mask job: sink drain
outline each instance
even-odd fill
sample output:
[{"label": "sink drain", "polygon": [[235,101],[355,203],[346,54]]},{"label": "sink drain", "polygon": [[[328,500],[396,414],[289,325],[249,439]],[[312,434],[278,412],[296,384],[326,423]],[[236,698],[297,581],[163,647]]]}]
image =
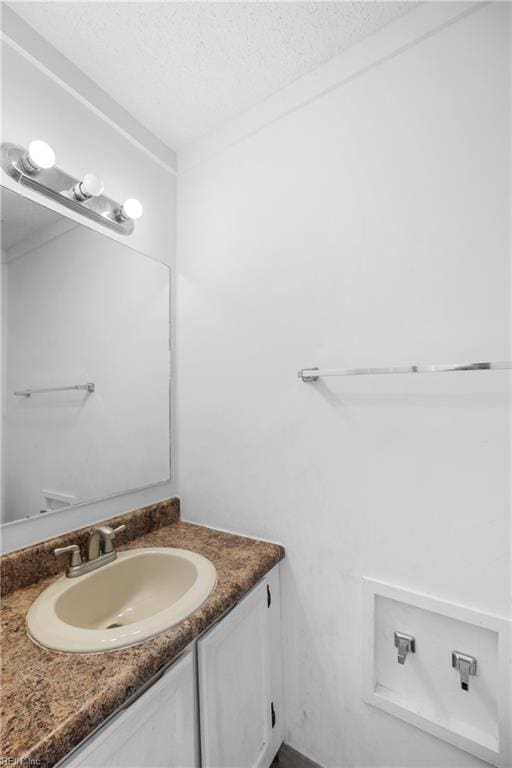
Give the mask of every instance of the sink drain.
[{"label": "sink drain", "polygon": [[124,625],[121,623],[116,623],[114,622],[106,627],[106,629],[109,629],[121,627]]}]

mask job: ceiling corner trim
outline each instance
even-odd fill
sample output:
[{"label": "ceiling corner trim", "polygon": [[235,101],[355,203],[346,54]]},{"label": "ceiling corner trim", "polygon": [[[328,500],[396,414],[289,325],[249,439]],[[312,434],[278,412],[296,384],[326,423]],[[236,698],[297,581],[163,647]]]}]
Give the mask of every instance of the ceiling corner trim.
[{"label": "ceiling corner trim", "polygon": [[9,5],[3,2],[1,12],[1,39],[7,44],[81,102],[155,162],[173,175],[177,174],[177,153],[141,124],[97,84],[86,75],[18,15]]},{"label": "ceiling corner trim", "polygon": [[177,151],[178,175],[184,174],[277,121],[298,110],[418,43],[469,14],[487,5],[486,0],[479,2],[468,0],[464,2],[433,3],[429,2],[421,4],[352,47],[274,94],[217,130],[190,143]]}]

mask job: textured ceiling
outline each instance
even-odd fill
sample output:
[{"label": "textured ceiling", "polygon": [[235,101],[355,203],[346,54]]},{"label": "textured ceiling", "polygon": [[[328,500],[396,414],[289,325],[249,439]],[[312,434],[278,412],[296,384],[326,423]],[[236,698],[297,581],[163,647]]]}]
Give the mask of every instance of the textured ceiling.
[{"label": "textured ceiling", "polygon": [[142,124],[168,145],[176,149],[221,125],[384,26],[408,10],[414,4],[407,2],[58,2],[14,2],[11,8],[116,100]]}]

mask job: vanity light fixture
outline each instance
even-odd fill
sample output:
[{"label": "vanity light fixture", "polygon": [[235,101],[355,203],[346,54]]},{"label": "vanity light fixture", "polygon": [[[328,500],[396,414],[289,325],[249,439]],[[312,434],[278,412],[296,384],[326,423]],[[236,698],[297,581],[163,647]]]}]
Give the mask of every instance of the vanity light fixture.
[{"label": "vanity light fixture", "polygon": [[33,140],[30,144],[28,150],[24,153],[20,159],[20,164],[25,172],[31,174],[36,174],[45,169],[49,169],[53,167],[55,163],[55,154],[51,146],[42,140]]},{"label": "vanity light fixture", "polygon": [[143,212],[143,206],[137,199],[133,198],[128,198],[123,204],[117,213],[118,219],[121,221],[125,221],[129,219],[133,220],[137,220],[142,216]]},{"label": "vanity light fixture", "polygon": [[6,173],[17,182],[113,230],[121,234],[130,235],[134,230],[134,221],[142,215],[143,209],[141,203],[133,198],[127,199],[123,205],[103,194],[103,182],[93,174],[87,174],[82,180],[72,176],[62,169],[55,167],[55,152],[45,141],[33,140],[28,148],[10,143],[1,143],[1,166]]},{"label": "vanity light fixture", "polygon": [[82,181],[74,185],[73,190],[73,194],[76,200],[83,201],[90,199],[92,197],[96,197],[102,194],[104,189],[104,184],[98,177],[92,174],[86,174]]}]

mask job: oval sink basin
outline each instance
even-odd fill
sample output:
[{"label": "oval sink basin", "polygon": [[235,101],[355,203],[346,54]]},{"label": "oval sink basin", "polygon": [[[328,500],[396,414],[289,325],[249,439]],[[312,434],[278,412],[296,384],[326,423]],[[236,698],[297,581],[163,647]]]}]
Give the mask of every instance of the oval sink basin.
[{"label": "oval sink basin", "polygon": [[215,587],[217,577],[215,567],[208,559],[194,552],[171,548],[146,548],[121,552],[114,561],[82,576],[72,578],[62,577],[42,592],[29,609],[26,620],[29,636],[40,645],[58,651],[86,653],[117,649],[141,642],[177,624],[199,608]]}]

